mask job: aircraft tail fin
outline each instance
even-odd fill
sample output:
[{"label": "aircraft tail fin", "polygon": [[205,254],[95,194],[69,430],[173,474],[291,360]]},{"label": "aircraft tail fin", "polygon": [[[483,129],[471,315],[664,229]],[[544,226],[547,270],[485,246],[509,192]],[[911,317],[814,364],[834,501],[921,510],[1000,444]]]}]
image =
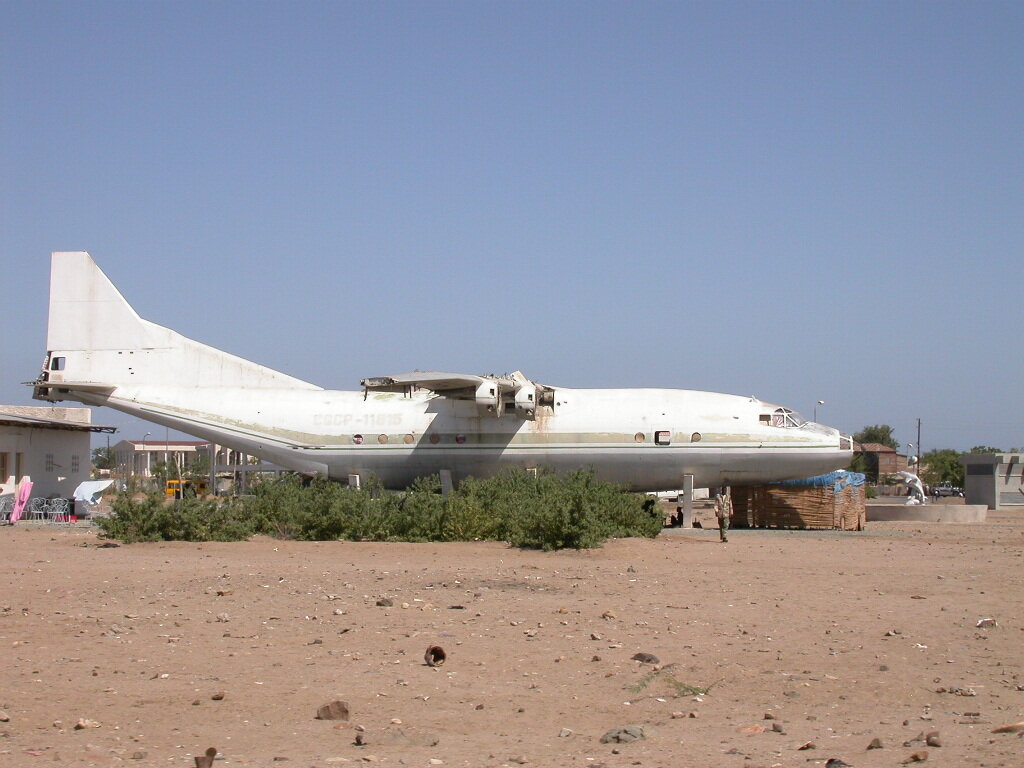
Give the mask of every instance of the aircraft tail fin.
[{"label": "aircraft tail fin", "polygon": [[[68,392],[112,392],[118,389],[129,391],[142,386],[172,387],[319,388],[314,385],[187,338],[169,329],[141,318],[86,252],[56,252],[52,254],[46,365],[37,385],[51,384]],[[43,397],[52,400],[55,393],[43,391]]]}]

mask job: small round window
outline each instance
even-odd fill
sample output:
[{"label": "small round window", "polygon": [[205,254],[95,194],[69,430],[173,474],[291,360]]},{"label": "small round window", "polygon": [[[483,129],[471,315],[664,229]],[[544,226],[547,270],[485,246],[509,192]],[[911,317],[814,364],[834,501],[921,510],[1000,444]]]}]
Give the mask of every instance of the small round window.
[{"label": "small round window", "polygon": [[701,433],[697,432],[693,432],[691,436],[691,442],[697,442],[701,441],[702,437]]}]

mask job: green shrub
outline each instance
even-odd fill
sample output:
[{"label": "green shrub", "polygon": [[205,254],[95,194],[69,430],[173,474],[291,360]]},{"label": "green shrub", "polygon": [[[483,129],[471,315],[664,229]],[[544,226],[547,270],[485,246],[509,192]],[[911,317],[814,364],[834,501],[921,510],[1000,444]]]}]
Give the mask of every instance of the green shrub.
[{"label": "green shrub", "polygon": [[248,539],[254,532],[252,521],[248,513],[237,500],[200,500],[193,497],[172,501],[159,493],[153,493],[139,501],[134,501],[127,495],[117,496],[112,505],[112,515],[97,520],[102,536],[121,540],[127,543],[143,541],[175,540],[192,541],[236,541]]},{"label": "green shrub", "polygon": [[447,541],[504,540],[518,547],[545,549],[597,547],[609,537],[654,536],[661,530],[661,518],[655,503],[640,494],[628,493],[618,486],[596,481],[593,472],[581,471],[564,475],[512,471],[487,479],[466,479],[447,497],[441,495],[438,477],[420,478],[401,494],[389,493],[373,482],[358,490],[319,477],[307,483],[297,474],[259,483],[252,496],[227,501],[187,499],[169,502],[156,493],[137,503],[124,496],[114,502],[112,515],[99,522],[103,535],[127,541],[183,540],[192,541],[236,541],[258,533],[278,538],[305,540]]}]

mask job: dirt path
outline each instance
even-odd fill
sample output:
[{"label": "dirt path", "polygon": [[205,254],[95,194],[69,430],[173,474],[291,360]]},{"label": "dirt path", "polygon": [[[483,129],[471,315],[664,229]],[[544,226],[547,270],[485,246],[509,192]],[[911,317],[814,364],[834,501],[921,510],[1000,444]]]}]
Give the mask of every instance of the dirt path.
[{"label": "dirt path", "polygon": [[[893,766],[926,749],[928,766],[1024,766],[1024,738],[990,729],[1024,719],[1024,518],[1002,514],[981,525],[871,523],[861,534],[734,531],[722,546],[715,530],[676,532],[651,540],[621,540],[589,552],[526,553],[493,543],[435,544],[295,543],[263,539],[239,544],[144,544],[102,549],[91,531],[0,527],[0,649],[5,655],[0,691],[0,765],[195,766],[192,757],[215,745],[225,756],[216,766],[319,766],[372,763],[412,766],[822,766],[832,757],[858,768]],[[336,698],[349,702],[350,723],[314,719],[318,707]],[[647,737],[631,743],[601,743],[603,733],[636,723]],[[426,667],[423,652],[436,643],[448,653],[444,667]],[[657,656],[659,667],[630,659],[639,651]],[[941,747],[912,741],[936,730]],[[994,618],[998,627],[977,628],[983,618]],[[711,688],[705,696],[684,688]]]}]

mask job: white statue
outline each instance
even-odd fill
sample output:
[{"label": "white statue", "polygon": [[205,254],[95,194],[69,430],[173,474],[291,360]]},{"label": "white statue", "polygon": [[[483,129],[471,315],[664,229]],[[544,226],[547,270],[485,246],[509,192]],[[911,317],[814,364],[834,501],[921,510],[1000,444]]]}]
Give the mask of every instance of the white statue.
[{"label": "white statue", "polygon": [[922,483],[916,474],[905,471],[899,471],[898,473],[902,478],[909,491],[908,496],[907,505],[925,504],[926,500]]}]

